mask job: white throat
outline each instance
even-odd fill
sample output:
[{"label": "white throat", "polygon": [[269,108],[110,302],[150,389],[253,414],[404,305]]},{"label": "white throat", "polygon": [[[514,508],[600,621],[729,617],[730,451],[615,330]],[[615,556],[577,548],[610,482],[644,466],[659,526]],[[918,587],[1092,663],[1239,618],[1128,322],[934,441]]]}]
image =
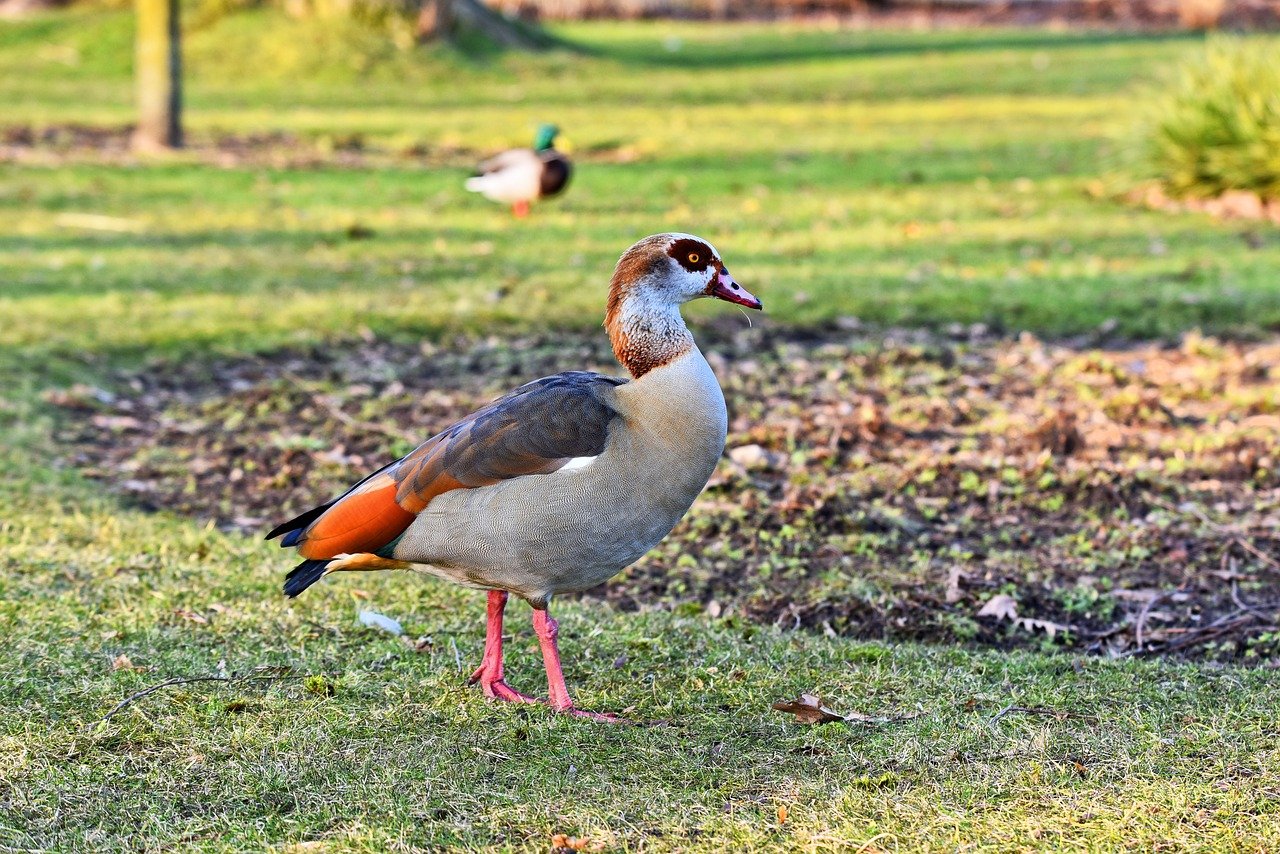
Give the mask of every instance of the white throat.
[{"label": "white throat", "polygon": [[642,285],[629,292],[618,306],[615,314],[607,320],[615,356],[638,379],[656,368],[670,364],[695,348],[695,342],[680,312],[680,305],[665,295]]}]

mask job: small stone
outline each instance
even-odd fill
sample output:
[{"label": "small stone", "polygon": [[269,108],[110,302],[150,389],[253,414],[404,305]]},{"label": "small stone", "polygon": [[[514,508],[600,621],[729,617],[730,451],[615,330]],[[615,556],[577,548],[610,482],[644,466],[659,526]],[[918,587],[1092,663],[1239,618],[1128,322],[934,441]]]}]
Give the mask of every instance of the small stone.
[{"label": "small stone", "polygon": [[1258,194],[1250,191],[1236,190],[1230,190],[1223,193],[1217,200],[1220,206],[1221,214],[1224,218],[1259,219],[1265,217],[1263,200]]},{"label": "small stone", "polygon": [[758,444],[751,444],[734,448],[729,451],[729,455],[732,461],[747,470],[767,469],[780,467],[783,461],[782,455],[768,450]]}]

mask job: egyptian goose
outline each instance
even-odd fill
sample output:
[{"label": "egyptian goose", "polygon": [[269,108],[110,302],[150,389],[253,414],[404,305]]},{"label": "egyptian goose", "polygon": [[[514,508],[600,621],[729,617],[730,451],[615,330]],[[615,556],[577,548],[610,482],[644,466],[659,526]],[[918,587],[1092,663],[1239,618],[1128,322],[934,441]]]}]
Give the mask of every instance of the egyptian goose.
[{"label": "egyptian goose", "polygon": [[512,205],[513,214],[520,218],[527,216],[531,201],[558,195],[567,185],[571,172],[570,160],[552,147],[559,128],[553,125],[540,125],[533,149],[513,149],[505,151],[480,164],[478,175],[467,180],[464,185],[467,190],[480,193],[491,200]]},{"label": "egyptian goose", "polygon": [[576,710],[566,687],[557,649],[557,624],[547,611],[555,594],[586,590],[607,580],[658,544],[684,515],[711,475],[724,449],[728,419],[721,388],[681,316],[680,305],[696,298],[713,297],[759,310],[762,303],[733,280],[712,244],[690,234],[670,233],[644,238],[622,254],[611,279],[605,323],[615,356],[631,375],[629,380],[574,370],[527,383],[441,432],[404,457],[376,471],[341,496],[273,529],[267,539],[284,535],[281,546],[296,548],[305,559],[285,577],[284,592],[292,598],[330,572],[353,570],[413,569],[488,592],[487,636],[482,663],[471,677],[489,698],[535,703],[504,683],[502,641],[503,615],[509,592],[533,606],[533,623],[544,659],[552,709],[609,721],[616,717]]}]

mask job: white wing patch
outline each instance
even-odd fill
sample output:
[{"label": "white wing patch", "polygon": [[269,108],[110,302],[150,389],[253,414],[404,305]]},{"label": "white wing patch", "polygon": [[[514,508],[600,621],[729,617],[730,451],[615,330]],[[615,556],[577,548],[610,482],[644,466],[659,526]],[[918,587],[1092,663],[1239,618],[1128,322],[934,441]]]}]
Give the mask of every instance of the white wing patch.
[{"label": "white wing patch", "polygon": [[599,456],[590,456],[588,457],[579,457],[573,458],[565,465],[557,471],[566,472],[574,470],[580,470],[585,468],[592,464]]}]

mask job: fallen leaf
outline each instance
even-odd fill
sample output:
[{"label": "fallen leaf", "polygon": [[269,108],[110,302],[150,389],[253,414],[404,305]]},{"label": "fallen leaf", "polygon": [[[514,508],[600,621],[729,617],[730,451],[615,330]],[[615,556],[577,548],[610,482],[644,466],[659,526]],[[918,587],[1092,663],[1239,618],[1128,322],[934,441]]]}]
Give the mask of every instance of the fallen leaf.
[{"label": "fallen leaf", "polygon": [[555,834],[551,840],[551,854],[569,854],[569,852],[593,851],[599,851],[603,849],[603,843],[592,843],[589,838],[581,838],[569,836],[565,834]]},{"label": "fallen leaf", "polygon": [[407,636],[402,636],[402,641],[416,653],[426,653],[432,651],[434,644],[433,639],[429,636],[420,636],[416,641],[411,639]]},{"label": "fallen leaf", "polygon": [[179,608],[174,611],[175,614],[185,620],[202,625],[208,624],[209,620],[200,614],[192,610],[184,608]]},{"label": "fallen leaf", "polygon": [[143,423],[135,417],[124,415],[94,415],[90,420],[94,426],[110,431],[127,430],[139,430],[143,429]]},{"label": "fallen leaf", "polygon": [[1011,596],[1007,594],[997,594],[987,601],[978,612],[978,617],[994,617],[998,619],[1008,619],[1012,620],[1017,618],[1017,601]]},{"label": "fallen leaf", "polygon": [[777,816],[778,824],[781,825],[786,823],[789,813],[788,807],[784,804],[777,806]]},{"label": "fallen leaf", "polygon": [[1070,626],[1046,620],[1042,620],[1029,618],[1019,618],[1014,620],[1015,624],[1028,631],[1043,630],[1050,639],[1055,638],[1058,633],[1072,630]]},{"label": "fallen leaf", "polygon": [[1156,588],[1138,588],[1132,589],[1118,588],[1109,592],[1113,598],[1125,601],[1130,601],[1143,603],[1150,602],[1160,595],[1162,591]]},{"label": "fallen leaf", "polygon": [[139,672],[147,670],[145,667],[134,665],[130,658],[124,654],[119,654],[112,662],[112,671],[118,671],[122,670]]},{"label": "fallen leaf", "polygon": [[845,716],[839,714],[823,706],[821,699],[817,695],[807,694],[802,694],[793,701],[777,701],[771,706],[775,710],[795,715],[796,722],[802,724],[813,724],[846,720]]},{"label": "fallen leaf", "polygon": [[69,388],[63,389],[48,389],[41,393],[41,399],[53,405],[69,409],[92,410],[100,406],[113,404],[116,400],[115,396],[108,392],[99,388],[81,384],[77,384]]},{"label": "fallen leaf", "polygon": [[1044,631],[1049,638],[1053,639],[1059,632],[1070,631],[1072,627],[1067,625],[1045,620],[1019,617],[1017,611],[1017,602],[1013,597],[1006,594],[998,594],[991,599],[978,611],[978,616],[993,617],[998,620],[1007,619],[1024,630],[1033,632],[1037,630]]}]

